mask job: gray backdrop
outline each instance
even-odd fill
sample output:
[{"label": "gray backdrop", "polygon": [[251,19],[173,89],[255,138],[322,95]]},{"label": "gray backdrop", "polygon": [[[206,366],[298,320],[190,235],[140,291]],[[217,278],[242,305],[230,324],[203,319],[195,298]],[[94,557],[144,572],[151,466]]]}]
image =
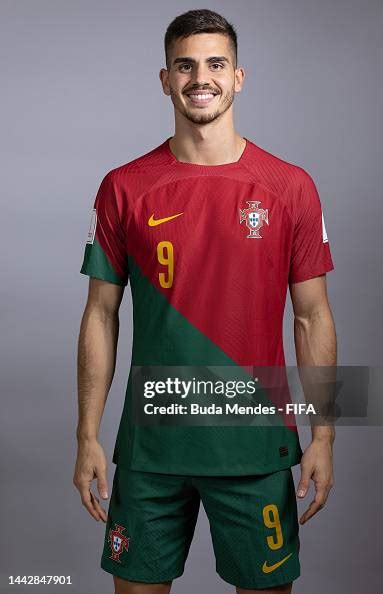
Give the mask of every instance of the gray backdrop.
[{"label": "gray backdrop", "polygon": [[[20,588],[7,586],[8,575],[71,575],[73,593],[112,593],[112,577],[99,568],[105,525],[94,521],[83,508],[72,481],[76,450],[75,430],[77,417],[76,358],[78,330],[87,292],[88,278],[79,274],[94,197],[104,173],[152,149],[173,133],[173,109],[168,97],[163,96],[157,71],[163,66],[163,34],[172,17],[202,4],[182,1],[64,0],[1,0],[2,130],[2,237],[1,378],[2,384],[1,477],[0,590],[8,592]],[[329,294],[338,332],[340,365],[380,365],[382,344],[381,311],[382,196],[381,191],[382,145],[382,48],[383,4],[381,0],[235,0],[210,1],[205,7],[218,10],[236,26],[239,37],[239,58],[247,73],[244,90],[235,98],[237,130],[270,152],[302,166],[314,177],[322,202],[336,271],[327,274]],[[380,592],[382,580],[382,428],[339,428],[335,450],[335,486],[325,509],[301,529],[302,576],[293,588],[296,594]],[[184,575],[172,585],[176,594],[200,591],[215,594],[234,591],[216,575],[207,519],[202,508]],[[128,287],[121,310],[121,326],[117,371],[104,416],[100,439],[108,454],[110,490],[114,468],[111,457],[129,369],[131,341],[131,301]],[[288,364],[294,364],[291,305],[288,300],[285,321],[285,351]],[[32,592],[57,592],[57,588],[35,585]],[[301,430],[302,446],[308,443],[308,432]],[[300,508],[301,512],[308,505],[313,491]]]}]

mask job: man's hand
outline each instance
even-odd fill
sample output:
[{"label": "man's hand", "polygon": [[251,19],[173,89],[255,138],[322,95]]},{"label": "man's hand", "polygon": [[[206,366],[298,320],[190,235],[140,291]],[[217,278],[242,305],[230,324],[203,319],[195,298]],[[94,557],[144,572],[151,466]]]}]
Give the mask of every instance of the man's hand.
[{"label": "man's hand", "polygon": [[79,491],[81,496],[81,500],[83,504],[89,512],[98,522],[100,518],[105,522],[107,521],[107,512],[99,505],[99,500],[90,490],[92,480],[97,478],[97,487],[99,495],[104,499],[108,499],[108,488],[106,474],[106,467],[107,469],[106,458],[103,449],[96,439],[90,440],[81,440],[78,444],[78,450],[73,482]]},{"label": "man's hand", "polygon": [[297,490],[297,496],[303,499],[308,491],[311,477],[314,482],[316,491],[315,496],[308,508],[299,519],[301,526],[323,507],[327,499],[330,489],[334,486],[333,473],[332,442],[327,439],[314,439],[303,454],[301,461],[301,476]]}]

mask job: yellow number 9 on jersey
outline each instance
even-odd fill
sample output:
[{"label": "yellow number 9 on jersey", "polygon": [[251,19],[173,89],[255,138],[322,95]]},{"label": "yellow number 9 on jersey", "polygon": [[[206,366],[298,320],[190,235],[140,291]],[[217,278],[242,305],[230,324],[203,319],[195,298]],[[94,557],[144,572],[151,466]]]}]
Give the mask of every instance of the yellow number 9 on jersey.
[{"label": "yellow number 9 on jersey", "polygon": [[159,282],[162,288],[169,288],[173,285],[174,267],[174,255],[173,246],[170,241],[160,241],[157,246],[157,255],[159,263],[167,267],[167,278],[164,272],[159,272]]}]

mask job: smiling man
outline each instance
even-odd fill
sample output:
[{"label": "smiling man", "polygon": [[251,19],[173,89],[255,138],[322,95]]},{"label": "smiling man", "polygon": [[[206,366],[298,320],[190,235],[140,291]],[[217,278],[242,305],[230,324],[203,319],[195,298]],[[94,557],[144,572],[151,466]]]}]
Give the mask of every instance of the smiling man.
[{"label": "smiling man", "polygon": [[[116,594],[144,594],[169,593],[173,579],[183,574],[201,501],[209,519],[218,575],[236,588],[237,594],[248,592],[291,592],[293,582],[300,574],[297,505],[291,466],[301,463],[301,475],[297,491],[299,498],[307,494],[311,478],[315,484],[315,497],[299,521],[303,524],[324,506],[333,481],[332,454],[334,431],[330,427],[312,425],[312,442],[302,454],[296,426],[285,422],[243,426],[155,424],[147,426],[134,422],[132,368],[140,366],[198,366],[227,366],[238,369],[284,367],[283,320],[286,294],[289,287],[294,310],[294,335],[298,366],[336,366],[336,333],[327,295],[325,275],[333,266],[320,200],[311,176],[302,168],[272,155],[234,130],[233,103],[244,82],[245,70],[237,65],[237,37],[234,29],[223,17],[209,10],[194,10],[176,17],[165,34],[166,67],[159,71],[164,93],[172,98],[176,133],[150,152],[105,174],[97,193],[81,272],[90,276],[88,298],[80,329],[78,363],[79,417],[77,430],[78,452],[73,482],[80,491],[82,502],[93,518],[107,522],[101,567],[113,575]],[[116,466],[108,515],[90,488],[96,477],[99,496],[108,498],[106,457],[98,439],[100,421],[114,373],[119,329],[119,308],[128,280],[132,291],[134,324],[132,358],[125,401],[113,455]]]}]

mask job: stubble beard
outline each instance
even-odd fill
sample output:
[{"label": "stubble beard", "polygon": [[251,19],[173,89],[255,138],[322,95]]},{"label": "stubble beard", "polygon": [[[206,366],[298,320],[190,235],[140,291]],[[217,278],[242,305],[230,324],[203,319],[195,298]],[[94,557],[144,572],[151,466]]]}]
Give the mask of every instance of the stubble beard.
[{"label": "stubble beard", "polygon": [[210,123],[225,113],[231,106],[234,100],[235,93],[234,86],[223,96],[220,107],[211,113],[198,113],[198,110],[190,110],[183,104],[179,103],[177,95],[171,87],[170,92],[171,99],[175,108],[190,121],[193,123],[201,125]]}]

